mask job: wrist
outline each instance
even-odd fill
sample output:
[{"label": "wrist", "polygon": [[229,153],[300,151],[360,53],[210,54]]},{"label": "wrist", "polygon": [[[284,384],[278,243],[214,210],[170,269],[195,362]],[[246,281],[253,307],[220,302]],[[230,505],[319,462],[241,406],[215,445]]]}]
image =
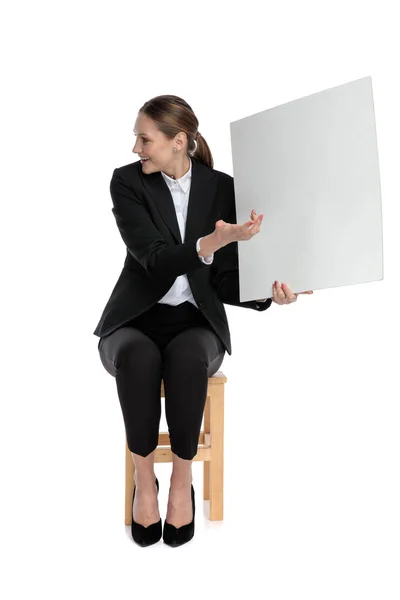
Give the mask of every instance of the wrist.
[{"label": "wrist", "polygon": [[200,243],[200,251],[197,253],[203,257],[207,257],[207,256],[212,254],[218,250],[222,247],[220,243],[216,240],[215,232],[201,238]]}]

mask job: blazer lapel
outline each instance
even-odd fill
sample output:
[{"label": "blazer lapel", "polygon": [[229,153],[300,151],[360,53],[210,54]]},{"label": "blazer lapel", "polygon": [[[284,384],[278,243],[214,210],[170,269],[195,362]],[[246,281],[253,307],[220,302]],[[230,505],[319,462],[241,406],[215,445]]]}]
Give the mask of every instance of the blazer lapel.
[{"label": "blazer lapel", "polygon": [[[192,164],[192,171],[191,184],[189,193],[188,208],[185,235],[185,242],[197,239],[202,236],[212,232],[204,232],[203,228],[206,218],[212,207],[217,191],[218,178],[216,177],[215,173],[197,159],[191,156]],[[143,183],[155,207],[173,236],[177,244],[181,244],[182,242],[173,199],[167,184],[162,176],[161,172],[157,172],[148,176],[142,175]]]}]

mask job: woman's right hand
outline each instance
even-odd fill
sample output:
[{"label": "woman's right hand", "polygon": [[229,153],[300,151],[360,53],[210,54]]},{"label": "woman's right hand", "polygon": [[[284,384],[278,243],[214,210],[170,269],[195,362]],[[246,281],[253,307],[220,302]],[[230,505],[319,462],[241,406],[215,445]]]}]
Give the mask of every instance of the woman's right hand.
[{"label": "woman's right hand", "polygon": [[251,219],[242,225],[226,223],[223,219],[216,222],[215,235],[216,239],[220,245],[222,247],[232,242],[249,240],[260,231],[261,222],[263,218],[263,214],[257,217],[256,211],[252,210],[251,213]]}]

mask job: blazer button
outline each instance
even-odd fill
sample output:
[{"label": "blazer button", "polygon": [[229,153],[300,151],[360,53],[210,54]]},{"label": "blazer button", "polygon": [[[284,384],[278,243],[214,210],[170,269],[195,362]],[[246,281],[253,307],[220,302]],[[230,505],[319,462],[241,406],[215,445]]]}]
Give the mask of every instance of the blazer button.
[{"label": "blazer button", "polygon": [[199,307],[204,308],[204,303],[203,302],[199,302]]}]

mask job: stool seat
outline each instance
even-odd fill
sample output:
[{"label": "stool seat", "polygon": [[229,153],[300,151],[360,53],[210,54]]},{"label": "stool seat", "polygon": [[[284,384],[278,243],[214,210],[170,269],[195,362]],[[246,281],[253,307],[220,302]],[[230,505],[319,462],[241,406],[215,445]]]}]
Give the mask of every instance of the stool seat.
[{"label": "stool seat", "polygon": [[[224,388],[227,378],[222,371],[217,371],[208,381],[207,396],[204,411],[204,424],[199,436],[197,453],[192,461],[203,461],[203,498],[210,501],[210,509],[209,516],[210,520],[223,520],[223,473],[224,451]],[[132,501],[134,486],[134,463],[125,438],[126,461],[125,478],[125,525],[131,525],[132,519]],[[172,454],[168,432],[160,432],[157,447],[155,451],[155,463],[172,462]],[[162,379],[160,393],[160,398],[165,398],[164,383]]]}]

